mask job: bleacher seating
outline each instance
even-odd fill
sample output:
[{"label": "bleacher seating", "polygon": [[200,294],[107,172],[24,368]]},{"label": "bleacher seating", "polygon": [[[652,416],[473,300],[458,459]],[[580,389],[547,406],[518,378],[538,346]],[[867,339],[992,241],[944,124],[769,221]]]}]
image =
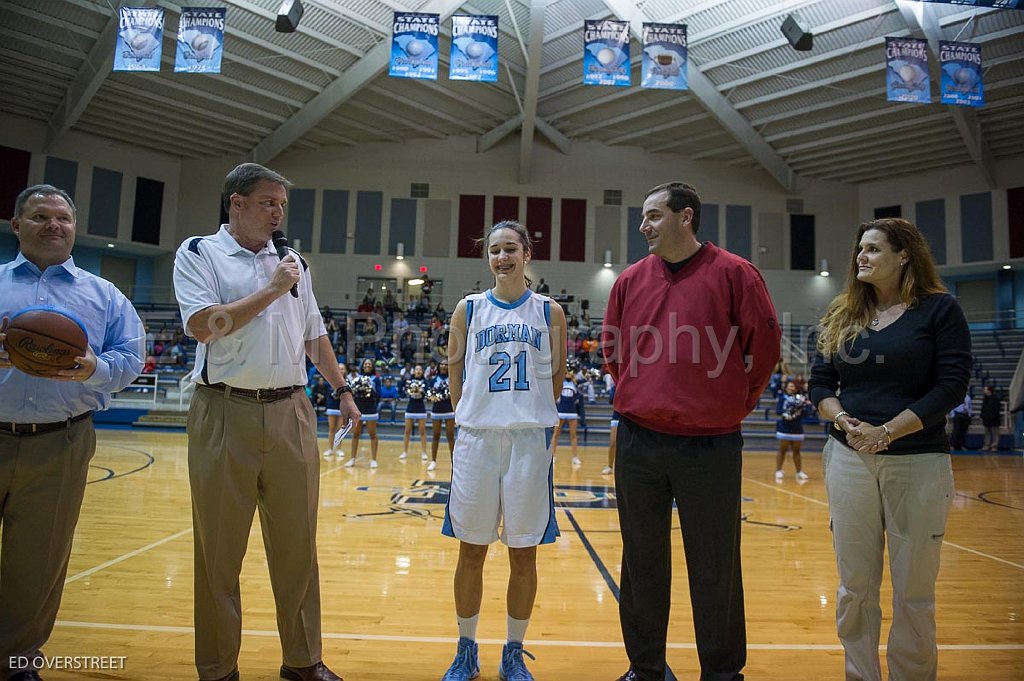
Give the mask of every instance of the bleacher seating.
[{"label": "bleacher seating", "polygon": [[[1024,330],[1016,329],[1002,329],[998,330],[974,330],[971,335],[973,360],[972,367],[971,391],[975,415],[969,428],[966,443],[967,449],[978,449],[983,442],[984,430],[979,418],[982,396],[981,389],[985,386],[992,386],[997,394],[1004,399],[1003,409],[1005,418],[1006,408],[1005,399],[1018,362],[1024,351]],[[1000,443],[1003,448],[1012,447],[1013,435],[1010,431],[1011,425],[1005,422]]]},{"label": "bleacher seating", "polygon": [[1006,390],[1009,386],[1018,361],[1024,351],[1024,330],[987,330],[972,332],[973,374],[973,382],[977,388],[992,384],[998,389]]}]

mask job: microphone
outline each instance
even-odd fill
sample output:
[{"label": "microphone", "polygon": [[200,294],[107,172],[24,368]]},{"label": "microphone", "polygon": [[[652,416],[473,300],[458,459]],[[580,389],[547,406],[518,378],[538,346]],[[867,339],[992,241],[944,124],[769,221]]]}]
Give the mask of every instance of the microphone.
[{"label": "microphone", "polygon": [[[287,239],[284,233],[280,230],[275,230],[272,232],[271,239],[273,244],[280,259],[283,260],[288,254]],[[298,298],[297,285],[292,285],[290,292],[293,297]]]}]

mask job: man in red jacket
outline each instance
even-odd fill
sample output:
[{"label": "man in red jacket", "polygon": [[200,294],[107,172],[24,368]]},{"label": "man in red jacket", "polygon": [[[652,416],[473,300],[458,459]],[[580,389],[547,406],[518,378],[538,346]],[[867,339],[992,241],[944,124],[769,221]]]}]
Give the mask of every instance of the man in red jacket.
[{"label": "man in red jacket", "polygon": [[630,668],[618,681],[662,681],[665,676],[671,581],[671,529],[673,500],[679,509],[702,680],[740,681],[747,654],[740,555],[741,421],[755,406],[780,355],[780,330],[774,308],[761,274],[750,262],[697,238],[702,203],[694,187],[674,181],[650,189],[645,200],[640,231],[647,240],[650,255],[626,269],[612,287],[602,333],[602,353],[616,382],[615,409],[621,415],[615,476],[623,550],[619,615]]}]

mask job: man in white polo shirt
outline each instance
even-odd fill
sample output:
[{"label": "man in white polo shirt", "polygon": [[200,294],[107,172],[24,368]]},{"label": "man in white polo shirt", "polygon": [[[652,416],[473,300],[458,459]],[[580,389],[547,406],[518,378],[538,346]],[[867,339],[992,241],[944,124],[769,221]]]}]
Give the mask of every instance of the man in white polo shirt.
[{"label": "man in white polo shirt", "polygon": [[192,380],[198,385],[188,414],[188,454],[194,525],[196,665],[201,680],[236,681],[241,632],[239,575],[255,510],[259,508],[283,652],[282,678],[295,681],[341,681],[322,662],[319,578],[315,544],[320,470],[315,414],[303,390],[306,381],[305,356],[311,359],[339,396],[343,423],[360,417],[333,353],[304,261],[292,250],[281,260],[271,242],[271,234],[283,223],[289,180],[260,164],[243,163],[226,175],[222,198],[230,219],[214,236],[186,238],[176,253],[173,284],[186,331],[199,341]]}]

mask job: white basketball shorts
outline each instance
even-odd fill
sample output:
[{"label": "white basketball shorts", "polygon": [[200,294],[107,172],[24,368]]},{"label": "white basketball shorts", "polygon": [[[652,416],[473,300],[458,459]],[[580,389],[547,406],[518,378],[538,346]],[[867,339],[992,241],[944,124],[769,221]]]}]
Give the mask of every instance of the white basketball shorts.
[{"label": "white basketball shorts", "polygon": [[460,427],[453,454],[452,480],[442,533],[471,544],[487,545],[498,539],[511,548],[523,548],[554,542],[559,533],[554,512],[552,477],[552,459],[550,448],[552,429],[538,428],[496,429],[474,429]]}]

